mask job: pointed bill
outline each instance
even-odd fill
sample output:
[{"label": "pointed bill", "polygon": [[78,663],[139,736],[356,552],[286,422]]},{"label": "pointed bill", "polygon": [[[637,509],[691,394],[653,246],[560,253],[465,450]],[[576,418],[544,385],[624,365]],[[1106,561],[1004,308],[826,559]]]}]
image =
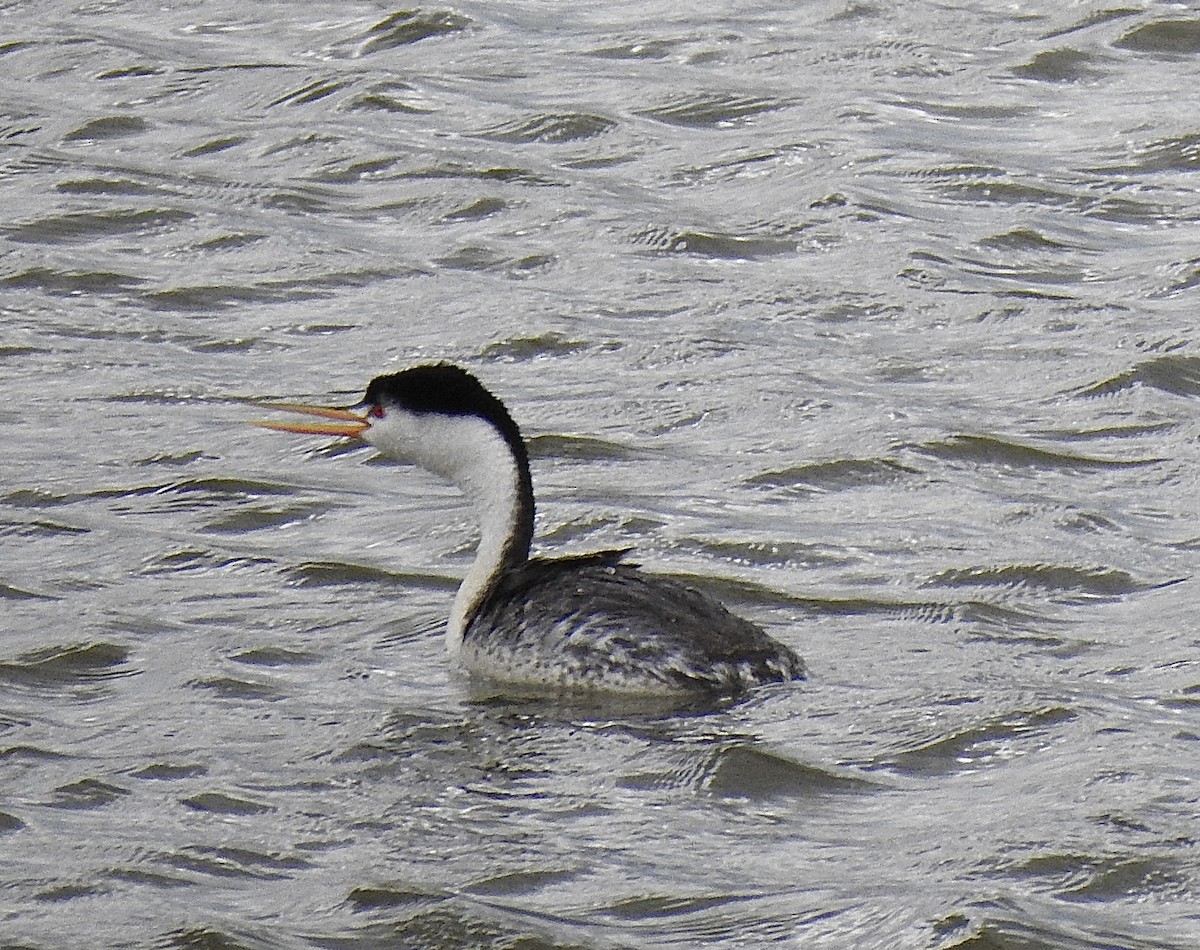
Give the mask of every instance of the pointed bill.
[{"label": "pointed bill", "polygon": [[359,438],[369,427],[369,421],[347,409],[284,403],[267,403],[265,407],[294,413],[339,421],[330,423],[310,422],[292,422],[268,420],[254,420],[251,424],[267,429],[297,433],[352,438]]}]

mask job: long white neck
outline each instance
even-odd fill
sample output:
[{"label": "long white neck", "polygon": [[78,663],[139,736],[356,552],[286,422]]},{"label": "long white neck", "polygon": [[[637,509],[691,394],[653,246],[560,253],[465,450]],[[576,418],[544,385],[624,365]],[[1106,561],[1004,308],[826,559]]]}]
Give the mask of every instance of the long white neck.
[{"label": "long white neck", "polygon": [[489,422],[472,415],[409,414],[393,410],[369,429],[369,441],[388,454],[408,459],[459,487],[478,515],[480,536],[476,557],[455,595],[446,631],[447,650],[458,653],[470,622],[503,573],[527,560],[533,530],[533,500],[528,465],[523,445],[515,450]]},{"label": "long white neck", "polygon": [[470,482],[456,481],[471,503],[479,518],[480,536],[475,558],[463,580],[454,599],[447,626],[446,637],[447,649],[454,654],[461,648],[466,628],[504,570],[526,559],[528,552],[527,544],[518,559],[514,550],[514,528],[519,516],[519,502],[516,473],[510,460],[505,471],[490,465],[486,472],[470,473]]}]

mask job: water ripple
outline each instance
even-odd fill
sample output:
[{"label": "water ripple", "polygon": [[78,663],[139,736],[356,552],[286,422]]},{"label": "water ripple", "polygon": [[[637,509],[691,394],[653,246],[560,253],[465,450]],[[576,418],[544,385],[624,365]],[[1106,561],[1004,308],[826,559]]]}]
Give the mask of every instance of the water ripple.
[{"label": "water ripple", "polygon": [[858,794],[870,793],[881,788],[877,783],[847,769],[834,769],[796,762],[751,745],[736,744],[728,746],[715,753],[706,766],[701,786],[709,792],[723,797],[763,800],[781,797],[795,797],[807,800],[819,795]]},{"label": "water ripple", "polygon": [[86,810],[102,808],[112,804],[131,794],[128,790],[97,779],[86,778],[54,788],[54,797],[45,804],[49,807],[71,810]]},{"label": "water ripple", "polygon": [[765,472],[744,479],[746,484],[799,491],[838,491],[876,485],[887,485],[907,477],[920,474],[918,470],[888,459],[841,459],[825,462],[809,463],[781,470]]},{"label": "water ripple", "polygon": [[1121,459],[1093,457],[1025,444],[993,436],[961,434],[945,440],[926,443],[915,448],[923,454],[952,461],[979,463],[1013,469],[1057,470],[1086,472],[1143,467],[1161,463],[1164,459],[1154,458]]},{"label": "water ripple", "polygon": [[46,647],[7,662],[0,662],[0,681],[11,685],[40,688],[68,687],[93,684],[100,681],[135,675],[139,671],[128,664],[132,651],[126,646],[105,642],[90,642],[60,646]]},{"label": "water ripple", "polygon": [[[6,940],[20,946],[450,947],[1018,946],[1188,948],[1195,944],[1196,589],[1196,573],[1200,372],[1194,353],[1200,137],[1189,90],[1200,85],[1195,13],[1165,4],[678,4],[265,5],[209,3],[5,5],[0,314],[5,440],[1,456],[0,877]],[[638,542],[646,562],[724,597],[805,653],[813,679],[731,703],[643,704],[512,695],[458,677],[439,638],[450,593],[468,566],[471,528],[459,501],[431,480],[311,442],[266,447],[245,428],[246,393],[349,403],[372,374],[441,358],[475,364],[534,435],[541,540],[570,549]]]},{"label": "water ripple", "polygon": [[1013,67],[1013,74],[1022,78],[1054,83],[1074,83],[1095,81],[1108,73],[1103,59],[1095,55],[1072,48],[1066,47],[1037,53],[1028,63]]},{"label": "water ripple", "polygon": [[481,138],[514,144],[575,142],[588,140],[601,136],[617,127],[617,122],[598,115],[579,113],[564,113],[562,114],[539,115],[523,120],[516,120],[479,132]]},{"label": "water ripple", "polygon": [[409,45],[431,38],[448,36],[468,30],[472,22],[469,17],[453,11],[419,10],[398,12],[376,23],[360,36],[336,45],[332,49],[352,56],[366,56]]},{"label": "water ripple", "polygon": [[1200,54],[1200,20],[1175,18],[1152,21],[1137,27],[1123,35],[1113,44],[1115,48],[1170,57]]},{"label": "water ripple", "polygon": [[326,561],[322,562],[307,562],[288,569],[287,573],[290,583],[301,587],[360,586],[365,585],[380,586],[384,588],[409,588],[415,586],[428,587],[438,590],[454,589],[457,585],[454,580],[436,575],[420,573],[389,571],[376,567],[350,563]]},{"label": "water ripple", "polygon": [[191,212],[176,208],[136,208],[107,210],[102,212],[82,212],[44,216],[26,223],[11,226],[6,229],[9,239],[20,243],[56,245],[88,242],[110,236],[144,235],[171,228],[192,220],[194,216]]},{"label": "water ripple", "polygon": [[644,245],[657,252],[689,254],[708,258],[734,260],[752,260],[796,253],[797,241],[784,238],[650,226],[631,235],[632,242],[637,245]]},{"label": "water ripple", "polygon": [[966,728],[891,756],[876,766],[910,776],[927,776],[976,769],[1005,761],[1040,743],[1044,743],[1062,725],[1073,721],[1079,715],[1073,710],[1063,706],[1035,710],[1011,712],[986,723]]},{"label": "water ripple", "polygon": [[1144,386],[1174,395],[1193,397],[1200,396],[1200,357],[1175,354],[1140,362],[1130,369],[1107,379],[1076,390],[1076,394],[1084,397],[1107,396],[1140,386]]},{"label": "water ripple", "polygon": [[1032,564],[949,569],[934,576],[926,583],[933,586],[962,587],[997,586],[1010,589],[1027,588],[1049,591],[1064,595],[1071,594],[1088,598],[1115,598],[1164,586],[1160,583],[1140,581],[1126,571],[1104,567],[1088,568],[1061,565]]},{"label": "water ripple", "polygon": [[714,93],[696,93],[678,96],[660,105],[639,110],[637,114],[668,124],[693,128],[727,128],[756,116],[783,108],[787,105],[786,101],[772,98],[712,92]]}]

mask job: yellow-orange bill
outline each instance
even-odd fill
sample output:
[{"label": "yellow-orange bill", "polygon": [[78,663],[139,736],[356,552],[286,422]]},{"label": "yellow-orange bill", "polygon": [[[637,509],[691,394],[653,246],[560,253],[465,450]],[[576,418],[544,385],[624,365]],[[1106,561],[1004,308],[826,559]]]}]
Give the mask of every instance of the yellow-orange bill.
[{"label": "yellow-orange bill", "polygon": [[350,410],[341,408],[316,406],[302,404],[280,403],[264,403],[262,407],[278,410],[333,419],[362,422],[362,417]]},{"label": "yellow-orange bill", "polygon": [[368,429],[369,425],[365,422],[339,424],[335,423],[293,423],[280,421],[262,420],[255,420],[252,424],[262,428],[296,433],[356,438]]},{"label": "yellow-orange bill", "polygon": [[255,420],[252,424],[267,429],[297,433],[353,438],[359,437],[369,427],[369,423],[362,417],[349,410],[338,408],[282,403],[264,404],[268,408],[341,421],[340,423],[292,422],[265,420]]}]

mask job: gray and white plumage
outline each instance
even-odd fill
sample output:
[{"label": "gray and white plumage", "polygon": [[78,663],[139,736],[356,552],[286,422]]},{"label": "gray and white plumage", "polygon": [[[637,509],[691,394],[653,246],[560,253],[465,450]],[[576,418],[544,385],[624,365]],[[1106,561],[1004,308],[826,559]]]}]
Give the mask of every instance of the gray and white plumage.
[{"label": "gray and white plumage", "polygon": [[736,693],[764,683],[794,679],[803,675],[803,665],[795,654],[706,595],[678,581],[645,573],[634,564],[623,562],[624,550],[573,557],[531,560],[504,575],[467,624],[462,651],[468,664],[503,679],[573,689],[599,689],[642,694],[689,692]]},{"label": "gray and white plumage", "polygon": [[[372,380],[361,403],[348,410],[321,410],[291,406],[280,407],[355,421],[353,426],[272,424],[271,428],[354,436],[377,447],[383,454],[417,464],[457,485],[474,507],[481,525],[477,555],[456,595],[446,630],[447,647],[471,673],[498,682],[539,688],[605,691],[637,695],[734,694],[762,684],[805,678],[805,667],[797,654],[710,597],[676,580],[645,573],[615,550],[573,557],[529,559],[533,530],[534,501],[526,448],[517,426],[503,404],[466,370],[449,364],[419,366]],[[351,414],[366,409],[365,418]]]}]

